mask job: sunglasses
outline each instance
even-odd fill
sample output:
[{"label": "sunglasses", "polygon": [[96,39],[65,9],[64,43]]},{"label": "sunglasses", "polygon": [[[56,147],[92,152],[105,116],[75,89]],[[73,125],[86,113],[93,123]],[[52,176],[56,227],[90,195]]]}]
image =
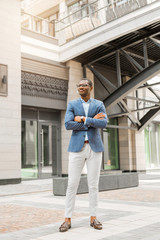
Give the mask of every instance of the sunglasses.
[{"label": "sunglasses", "polygon": [[77,86],[76,84],[77,88],[84,87],[84,88],[89,86],[89,84],[77,84]]}]

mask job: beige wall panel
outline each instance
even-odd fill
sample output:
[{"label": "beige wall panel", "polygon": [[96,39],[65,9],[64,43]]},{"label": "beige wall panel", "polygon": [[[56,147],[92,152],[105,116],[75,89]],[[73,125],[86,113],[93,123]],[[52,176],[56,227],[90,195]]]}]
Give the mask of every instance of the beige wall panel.
[{"label": "beige wall panel", "polygon": [[6,0],[0,2],[0,20],[1,24],[0,47],[0,64],[4,64],[8,66],[8,95],[5,97],[0,95],[0,101],[1,105],[0,110],[0,180],[9,179],[21,178],[21,60],[20,37],[20,1],[14,0]]},{"label": "beige wall panel", "polygon": [[33,60],[24,58],[22,58],[22,71],[30,72],[39,74],[52,77],[58,78],[66,80],[68,80],[69,76],[68,75],[68,68],[66,67],[62,67],[50,64],[45,64],[45,63]]},{"label": "beige wall panel", "polygon": [[[135,132],[130,130],[124,129],[119,129],[119,146],[120,164],[121,170],[125,170],[130,171],[135,170],[135,158],[136,154],[135,143]],[[119,125],[122,126],[127,126],[128,124],[128,119],[125,117],[121,118],[119,118]]]},{"label": "beige wall panel", "polygon": [[[145,164],[145,148],[144,143],[145,145],[144,138],[144,132],[140,133],[131,130],[119,129],[119,144],[120,162],[121,170],[127,170],[131,171],[135,170],[140,171],[145,171],[146,167]],[[122,126],[126,126],[128,125],[128,121],[126,117],[124,117],[119,119],[119,125]]]},{"label": "beige wall panel", "polygon": [[139,133],[136,133],[136,161],[137,169],[138,171],[142,171],[146,170],[145,154],[145,143],[144,139],[145,139],[144,135],[144,131],[143,131]]},{"label": "beige wall panel", "polygon": [[68,172],[67,173],[68,169],[68,150],[67,152],[68,147],[71,134],[71,131],[67,131],[65,128],[64,121],[65,115],[65,111],[61,111],[61,137],[62,135],[61,141],[62,157],[62,174],[67,174]]},{"label": "beige wall panel", "polygon": [[87,68],[86,74],[88,79],[90,79],[93,83],[93,89],[91,93],[91,98],[94,98],[95,94],[93,93],[95,93],[94,84],[94,76],[91,71]]},{"label": "beige wall panel", "polygon": [[[7,170],[3,170],[0,172],[1,176],[0,180],[1,179],[4,179],[2,180],[7,179],[18,179],[21,172],[20,170],[15,169],[9,170],[11,169]],[[12,177],[9,177],[10,176]]]}]

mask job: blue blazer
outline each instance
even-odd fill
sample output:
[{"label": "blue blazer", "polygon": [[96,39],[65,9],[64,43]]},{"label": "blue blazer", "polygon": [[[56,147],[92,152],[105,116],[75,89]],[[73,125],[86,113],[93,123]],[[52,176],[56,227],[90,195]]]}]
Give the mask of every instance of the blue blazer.
[{"label": "blue blazer", "polygon": [[[83,104],[80,97],[79,99],[74,100],[69,102],[66,113],[65,118],[65,126],[67,130],[73,130],[72,133],[68,149],[69,152],[79,152],[82,148],[84,144],[85,138],[85,131],[87,131],[89,143],[91,148],[94,152],[103,152],[104,148],[100,133],[99,128],[106,128],[107,122],[107,116],[103,102],[92,98],[89,106],[87,119],[85,124],[74,121],[74,117],[77,116],[85,116],[83,105]],[[106,117],[103,119],[93,119],[94,116],[99,113],[104,113]]]}]

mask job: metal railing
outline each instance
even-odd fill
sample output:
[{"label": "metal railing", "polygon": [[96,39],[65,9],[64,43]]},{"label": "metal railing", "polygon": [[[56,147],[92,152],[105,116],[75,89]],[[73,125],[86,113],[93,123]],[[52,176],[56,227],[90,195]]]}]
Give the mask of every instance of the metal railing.
[{"label": "metal railing", "polygon": [[[156,0],[110,0],[106,1],[102,0],[97,0],[93,2],[82,6],[74,12],[70,14],[66,12],[62,13],[59,20],[55,22],[55,28],[56,36],[59,40],[60,45],[61,45],[77,37],[98,27],[109,22],[136,10],[153,2],[158,1]],[[62,19],[62,15],[64,16]]]},{"label": "metal railing", "polygon": [[34,32],[39,33],[43,35],[46,35],[50,37],[54,37],[55,39],[55,22],[53,21],[49,21],[40,17],[32,15],[23,11],[21,13],[21,27],[24,29],[30,30]]}]

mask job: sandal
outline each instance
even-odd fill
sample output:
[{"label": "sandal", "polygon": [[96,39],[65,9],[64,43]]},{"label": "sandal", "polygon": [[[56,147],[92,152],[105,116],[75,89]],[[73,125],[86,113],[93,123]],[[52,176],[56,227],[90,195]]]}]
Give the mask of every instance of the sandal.
[{"label": "sandal", "polygon": [[66,220],[65,223],[64,221],[60,227],[59,228],[60,233],[61,232],[65,232],[69,230],[71,228],[71,224],[69,224]]},{"label": "sandal", "polygon": [[102,229],[102,225],[96,218],[95,220],[94,218],[93,223],[90,223],[90,226],[95,228],[96,229],[101,230]]}]

